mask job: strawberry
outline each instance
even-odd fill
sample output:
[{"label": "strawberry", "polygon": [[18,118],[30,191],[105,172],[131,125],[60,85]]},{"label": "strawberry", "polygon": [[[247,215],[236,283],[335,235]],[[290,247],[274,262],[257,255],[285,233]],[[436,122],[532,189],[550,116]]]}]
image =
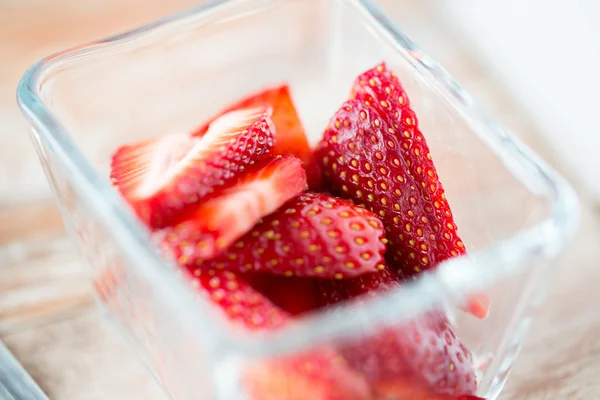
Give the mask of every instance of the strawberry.
[{"label": "strawberry", "polygon": [[[447,259],[466,254],[465,246],[460,237],[425,139],[418,127],[416,115],[410,107],[408,98],[397,77],[383,63],[359,76],[354,83],[351,98],[336,112],[314,154],[320,161],[325,186],[335,193],[369,209],[381,217],[388,234],[389,246],[386,255],[389,263],[404,278],[411,278]],[[486,297],[482,296],[483,300],[475,299],[469,305],[475,315],[486,316]]]},{"label": "strawberry", "polygon": [[271,110],[264,108],[252,108],[227,113],[212,121],[206,133],[201,137],[195,137],[187,133],[174,134],[119,148],[112,158],[111,179],[114,184],[136,212],[140,219],[154,228],[164,227],[192,206],[216,190],[223,187],[245,169],[270,152],[274,144],[274,127],[268,115]]},{"label": "strawberry", "polygon": [[[301,159],[306,167],[309,162],[312,153],[302,124],[293,102],[289,87],[286,83],[278,86],[266,89],[239,100],[222,111],[217,115],[240,109],[255,107],[269,107],[273,109],[271,118],[275,127],[276,137],[276,143],[272,153],[275,155],[293,155]],[[206,126],[198,130],[197,135],[202,135],[207,128]]]},{"label": "strawberry", "polygon": [[[477,384],[472,364],[472,356],[470,350],[459,340],[446,317],[440,312],[432,311],[408,323],[396,326],[383,327],[374,334],[338,345],[339,350],[349,365],[362,373],[370,383],[375,391],[386,399],[407,399],[416,400],[453,399],[457,396],[474,394]],[[395,288],[401,284],[393,271],[387,268],[377,273],[365,275],[354,279],[323,281],[319,283],[319,292],[321,304],[325,306],[366,295],[374,296],[384,291]]]},{"label": "strawberry", "polygon": [[[477,382],[473,370],[471,352],[457,337],[445,316],[438,312],[431,312],[409,323],[379,329],[376,334],[341,344],[339,350],[349,365],[361,372],[368,380],[376,392],[390,399],[436,399],[448,396],[470,395],[475,393]],[[377,274],[365,275],[358,278],[339,281],[325,281],[321,283],[321,299],[325,305],[333,304],[365,294],[373,295],[399,285],[392,271],[387,269]]]},{"label": "strawberry", "polygon": [[251,229],[260,218],[275,211],[283,204],[306,189],[306,176],[299,159],[292,156],[278,157],[265,159],[248,168],[234,183],[226,187],[204,202],[198,204],[173,225],[156,232],[154,236],[164,249],[169,250],[178,262],[183,265],[196,264],[214,256],[226,248]]},{"label": "strawberry", "polygon": [[381,221],[371,212],[361,208],[346,200],[336,198],[329,195],[308,192],[292,199],[275,212],[261,220],[253,229],[235,243],[229,250],[210,261],[210,265],[233,270],[264,272],[288,276],[311,276],[336,278],[353,277],[368,272],[374,272],[383,267],[384,233]]},{"label": "strawberry", "polygon": [[[307,353],[252,363],[246,370],[244,381],[250,400],[290,400],[303,399],[326,400],[367,400],[369,391],[367,381],[347,366],[337,353],[327,347]],[[250,330],[269,330],[278,329],[290,321],[289,313],[275,305],[258,291],[241,276],[233,272],[193,266],[188,269],[192,276],[192,284],[197,287],[201,295],[207,296],[233,321]]]}]

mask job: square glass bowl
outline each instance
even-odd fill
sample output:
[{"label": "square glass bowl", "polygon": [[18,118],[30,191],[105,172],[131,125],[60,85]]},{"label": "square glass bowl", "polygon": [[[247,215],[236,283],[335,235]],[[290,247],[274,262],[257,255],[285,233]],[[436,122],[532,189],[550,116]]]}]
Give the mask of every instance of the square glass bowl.
[{"label": "square glass bowl", "polygon": [[[18,86],[18,102],[31,127],[33,141],[70,233],[90,265],[99,303],[128,339],[174,400],[219,399],[316,399],[313,385],[298,375],[281,384],[268,383],[286,373],[281,365],[321,351],[358,343],[386,329],[424,322],[431,310],[442,310],[449,315],[457,335],[472,349],[478,384],[477,395],[493,400],[498,396],[523,343],[533,312],[543,299],[556,259],[577,227],[578,203],[573,190],[559,175],[488,116],[438,64],[427,56],[371,0],[221,0],[172,16],[129,33],[54,55],[31,67]],[[314,145],[331,115],[347,96],[353,78],[383,60],[401,79],[420,122],[469,255],[442,262],[434,272],[377,298],[312,313],[276,332],[252,332],[233,325],[196,291],[174,263],[163,258],[150,242],[148,231],[136,218],[108,180],[111,153],[120,145],[173,132],[192,130],[232,100],[269,85],[289,81],[300,115]],[[473,291],[484,291],[491,300],[490,316],[481,321],[459,310],[461,302]],[[251,390],[262,372],[268,381],[260,394]]]}]

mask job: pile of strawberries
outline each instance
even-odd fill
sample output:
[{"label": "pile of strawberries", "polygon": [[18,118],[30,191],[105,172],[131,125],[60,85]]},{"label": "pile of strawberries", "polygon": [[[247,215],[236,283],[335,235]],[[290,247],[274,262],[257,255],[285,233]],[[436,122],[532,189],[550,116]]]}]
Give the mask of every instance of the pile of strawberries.
[{"label": "pile of strawberries", "polygon": [[[449,258],[466,253],[415,113],[397,76],[382,63],[360,75],[353,84],[349,98],[333,115],[317,147],[311,150],[287,85],[265,90],[229,106],[193,133],[174,134],[119,148],[112,158],[111,180],[147,227],[163,250],[188,272],[193,285],[235,322],[248,329],[278,329],[299,314],[362,295],[375,294],[401,285]],[[415,322],[384,329],[375,336],[257,365],[248,371],[246,382],[252,400],[474,399],[477,386],[470,350],[460,341],[442,312],[430,312]],[[488,313],[486,296],[476,294],[464,308],[481,319]]]}]

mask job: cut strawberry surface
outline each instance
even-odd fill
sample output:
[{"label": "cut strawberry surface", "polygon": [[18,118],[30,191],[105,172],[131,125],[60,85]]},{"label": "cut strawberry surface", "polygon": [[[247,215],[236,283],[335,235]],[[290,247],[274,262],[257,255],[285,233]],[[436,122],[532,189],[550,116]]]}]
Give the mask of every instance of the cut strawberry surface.
[{"label": "cut strawberry surface", "polygon": [[163,248],[167,248],[181,265],[197,264],[218,254],[251,229],[262,217],[275,211],[287,201],[304,191],[307,187],[306,176],[299,159],[291,156],[279,157],[262,160],[249,168],[231,185],[226,187],[208,200],[197,205],[177,223],[156,233],[154,238],[161,243]]},{"label": "cut strawberry surface", "polygon": [[265,107],[239,110],[224,114],[212,122],[203,137],[194,137],[188,133],[170,135],[119,148],[112,158],[111,180],[135,211],[141,220],[154,228],[164,227],[178,217],[187,209],[205,198],[216,190],[225,186],[242,171],[270,152],[274,144],[274,127],[268,115],[271,111]]},{"label": "cut strawberry surface", "polygon": [[[375,212],[382,220],[387,231],[389,243],[386,256],[390,265],[397,270],[402,277],[409,278],[431,269],[444,260],[465,254],[465,246],[460,237],[425,139],[418,127],[418,120],[409,105],[408,98],[397,77],[386,68],[385,64],[381,64],[359,76],[353,86],[352,99],[344,103],[331,120],[315,152],[316,157],[320,160],[325,186],[335,193]],[[469,307],[473,309],[475,315],[485,316],[486,311],[478,307],[487,301],[471,301]]]},{"label": "cut strawberry surface", "polygon": [[209,261],[209,265],[232,270],[261,272],[287,276],[322,277],[342,279],[346,277],[353,277],[384,268],[383,254],[385,250],[384,230],[381,221],[371,212],[355,205],[349,201],[322,194],[307,192],[289,201],[274,213],[264,218],[249,232],[224,253]]},{"label": "cut strawberry surface", "polygon": [[[256,363],[249,367],[245,376],[245,384],[252,400],[293,400],[297,399],[332,400],[368,400],[369,388],[364,378],[349,368],[339,354],[328,348],[323,348],[309,353]],[[201,294],[206,296],[226,314],[230,320],[252,330],[269,330],[278,329],[290,321],[290,314],[275,305],[266,297],[258,291],[240,275],[233,272],[199,267],[190,267],[189,270],[193,277],[192,282],[198,289]]]},{"label": "cut strawberry surface", "polygon": [[[272,113],[271,118],[275,126],[276,138],[276,143],[272,153],[275,155],[293,155],[301,159],[306,167],[309,163],[311,151],[303,126],[293,102],[289,86],[284,84],[261,91],[244,98],[229,106],[218,114],[220,115],[235,110],[252,107],[268,107],[272,108]],[[206,127],[197,131],[197,135],[202,135],[206,131]]]}]

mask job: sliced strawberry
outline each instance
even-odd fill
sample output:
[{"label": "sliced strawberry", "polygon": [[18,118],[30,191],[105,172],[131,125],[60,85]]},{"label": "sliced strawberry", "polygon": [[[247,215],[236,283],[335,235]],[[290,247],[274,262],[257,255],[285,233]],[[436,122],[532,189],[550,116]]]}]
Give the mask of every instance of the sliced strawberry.
[{"label": "sliced strawberry", "polygon": [[274,128],[268,114],[271,110],[262,108],[240,110],[224,114],[211,123],[205,135],[201,137],[194,137],[188,133],[174,134],[119,148],[112,158],[111,179],[114,184],[135,210],[140,219],[154,228],[164,227],[187,209],[217,189],[224,186],[243,170],[270,152],[274,143]]},{"label": "sliced strawberry", "polygon": [[384,231],[381,222],[374,214],[347,201],[324,194],[304,193],[288,202],[274,213],[264,218],[249,232],[235,243],[229,250],[210,261],[209,265],[243,272],[252,271],[291,276],[343,278],[356,276],[383,268],[384,238]]},{"label": "sliced strawberry", "polygon": [[[418,127],[418,120],[409,105],[408,98],[397,77],[386,69],[385,64],[381,64],[359,76],[353,86],[353,99],[348,101],[336,112],[315,152],[315,156],[320,160],[325,186],[337,194],[371,210],[381,217],[388,234],[389,250],[386,254],[389,264],[399,271],[401,276],[409,278],[432,268],[443,261],[466,253],[465,246],[460,238],[443,188],[436,171],[425,139]],[[478,307],[486,302],[472,300],[470,306],[476,315],[484,316],[486,312]]]},{"label": "sliced strawberry", "polygon": [[219,192],[208,200],[197,205],[173,226],[168,227],[155,233],[155,238],[164,248],[168,249],[180,264],[185,265],[200,263],[204,260],[213,257],[251,229],[260,218],[277,210],[280,206],[306,189],[306,176],[300,160],[291,156],[283,157],[279,156],[260,161],[246,170],[235,182]]},{"label": "sliced strawberry", "polygon": [[[445,316],[439,312],[430,312],[409,323],[380,329],[376,334],[340,345],[339,350],[349,365],[361,372],[367,379],[378,394],[383,395],[385,399],[432,399],[454,398],[461,395],[473,395],[478,387],[472,364],[472,356],[470,350],[459,340]],[[374,295],[399,285],[392,271],[386,270],[378,274],[371,274],[348,280],[322,282],[321,300],[328,305],[367,294]]]},{"label": "sliced strawberry", "polygon": [[[289,86],[286,83],[275,87],[269,88],[239,100],[220,112],[219,115],[234,110],[252,107],[271,107],[273,111],[271,118],[275,126],[276,138],[276,143],[272,153],[275,155],[293,155],[301,159],[306,167],[309,163],[311,151],[304,129],[292,99]],[[202,135],[207,127],[199,129],[197,134]]]},{"label": "sliced strawberry", "polygon": [[[253,363],[247,370],[244,381],[251,400],[282,400],[286,399],[343,400],[368,400],[368,385],[363,378],[347,366],[337,353],[330,349],[323,348],[309,353]],[[189,271],[192,275],[192,282],[199,290],[200,294],[208,297],[233,321],[249,329],[256,330],[269,330],[278,329],[290,321],[290,314],[275,305],[238,274],[228,271],[196,267],[190,267]]]}]

